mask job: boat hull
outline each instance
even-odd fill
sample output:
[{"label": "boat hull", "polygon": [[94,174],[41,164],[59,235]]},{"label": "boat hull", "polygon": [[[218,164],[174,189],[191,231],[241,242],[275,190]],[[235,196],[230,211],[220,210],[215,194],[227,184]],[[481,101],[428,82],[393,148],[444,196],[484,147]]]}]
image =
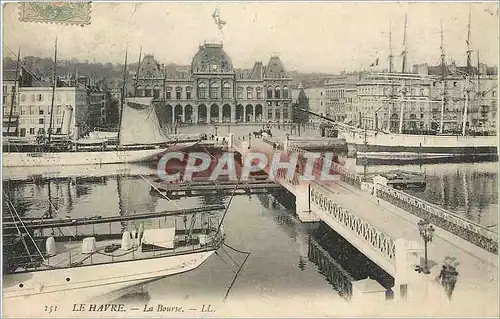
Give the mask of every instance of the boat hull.
[{"label": "boat hull", "polygon": [[378,160],[408,160],[433,159],[450,159],[462,157],[479,157],[498,156],[498,141],[496,136],[456,136],[422,135],[388,134],[381,133],[375,134],[371,133],[366,135],[357,133],[344,133],[343,135],[349,145],[354,146],[357,158],[362,158]]},{"label": "boat hull", "polygon": [[4,275],[3,280],[3,300],[4,310],[9,312],[14,311],[19,302],[25,303],[27,302],[60,301],[65,298],[74,302],[83,302],[118,290],[164,277],[189,271],[198,267],[210,257],[216,250],[210,250],[173,256],[159,257],[78,267],[54,269],[32,272]]},{"label": "boat hull", "polygon": [[58,152],[36,153],[14,152],[10,153],[6,152],[2,153],[3,161],[3,167],[23,167],[46,166],[59,166],[90,165],[114,164],[123,163],[135,163],[149,161],[155,159],[168,150],[167,148],[156,148],[154,149],[128,150],[120,150],[77,152]]}]

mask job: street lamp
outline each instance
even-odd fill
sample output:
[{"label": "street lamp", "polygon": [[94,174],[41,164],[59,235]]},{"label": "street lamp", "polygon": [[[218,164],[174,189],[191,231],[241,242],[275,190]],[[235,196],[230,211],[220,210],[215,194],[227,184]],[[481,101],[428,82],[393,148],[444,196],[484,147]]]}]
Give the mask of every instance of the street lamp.
[{"label": "street lamp", "polygon": [[423,268],[422,271],[425,275],[430,273],[428,265],[428,259],[427,246],[428,242],[432,242],[433,234],[435,230],[433,227],[428,221],[424,220],[420,220],[417,224],[419,228],[419,232],[424,241],[424,245],[425,263]]},{"label": "street lamp", "polygon": [[217,136],[217,132],[218,126],[216,125],[214,126],[215,130],[215,136]]}]

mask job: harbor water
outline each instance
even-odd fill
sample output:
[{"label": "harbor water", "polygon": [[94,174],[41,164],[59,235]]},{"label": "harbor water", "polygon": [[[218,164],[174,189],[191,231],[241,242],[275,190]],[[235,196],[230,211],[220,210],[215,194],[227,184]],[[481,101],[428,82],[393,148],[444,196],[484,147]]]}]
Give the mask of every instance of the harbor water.
[{"label": "harbor water", "polygon": [[[370,277],[389,290],[393,283],[392,278],[322,223],[302,224],[294,215],[293,197],[284,190],[268,193],[234,196],[224,221],[227,244],[197,269],[132,288],[117,294],[117,300],[138,305],[169,302],[173,304],[181,304],[186,308],[199,309],[203,303],[218,307],[244,300],[263,302],[272,307],[284,298],[295,300],[314,300],[310,307],[315,308],[321,304],[340,309],[345,306],[350,297],[350,282]],[[85,168],[84,172],[75,171],[41,179],[39,175],[9,180],[9,171],[4,171],[3,189],[20,216],[29,217],[51,216],[55,218],[74,218],[98,215],[103,216],[129,215],[142,212],[202,206],[209,204],[229,203],[229,196],[218,194],[210,194],[170,201],[151,190],[151,186],[147,179],[155,179],[155,169],[128,165],[127,169],[103,166],[96,168]],[[422,191],[410,191],[415,195],[459,214],[466,218],[490,227],[497,227],[497,198],[498,176],[495,163],[481,165],[460,164],[426,167],[427,188]],[[245,258],[244,252],[251,253],[233,284],[231,284]],[[374,174],[378,168],[372,167],[368,174]],[[358,172],[363,173],[364,167],[357,167]],[[327,256],[318,257],[318,251]],[[330,260],[326,267],[323,260]],[[387,299],[392,296],[388,290]]]}]

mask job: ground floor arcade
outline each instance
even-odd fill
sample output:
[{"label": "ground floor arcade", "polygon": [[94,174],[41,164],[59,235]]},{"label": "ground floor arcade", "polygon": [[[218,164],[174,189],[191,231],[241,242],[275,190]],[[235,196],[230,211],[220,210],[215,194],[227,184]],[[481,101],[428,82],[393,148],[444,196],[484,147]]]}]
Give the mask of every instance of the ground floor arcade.
[{"label": "ground floor arcade", "polygon": [[160,118],[165,124],[186,123],[225,123],[248,122],[283,122],[291,120],[291,110],[289,105],[283,106],[267,106],[259,103],[255,104],[234,104],[226,103],[220,104],[218,103],[193,105],[188,103],[182,104],[168,104],[160,106]]}]

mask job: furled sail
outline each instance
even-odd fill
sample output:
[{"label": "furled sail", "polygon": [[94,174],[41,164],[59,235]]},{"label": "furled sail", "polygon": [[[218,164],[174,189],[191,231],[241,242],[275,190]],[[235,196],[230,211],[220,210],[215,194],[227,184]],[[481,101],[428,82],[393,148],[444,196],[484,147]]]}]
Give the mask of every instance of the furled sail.
[{"label": "furled sail", "polygon": [[119,139],[120,145],[155,144],[168,142],[170,139],[160,126],[155,108],[152,104],[152,98],[128,98],[122,108],[122,115],[120,133]]}]

